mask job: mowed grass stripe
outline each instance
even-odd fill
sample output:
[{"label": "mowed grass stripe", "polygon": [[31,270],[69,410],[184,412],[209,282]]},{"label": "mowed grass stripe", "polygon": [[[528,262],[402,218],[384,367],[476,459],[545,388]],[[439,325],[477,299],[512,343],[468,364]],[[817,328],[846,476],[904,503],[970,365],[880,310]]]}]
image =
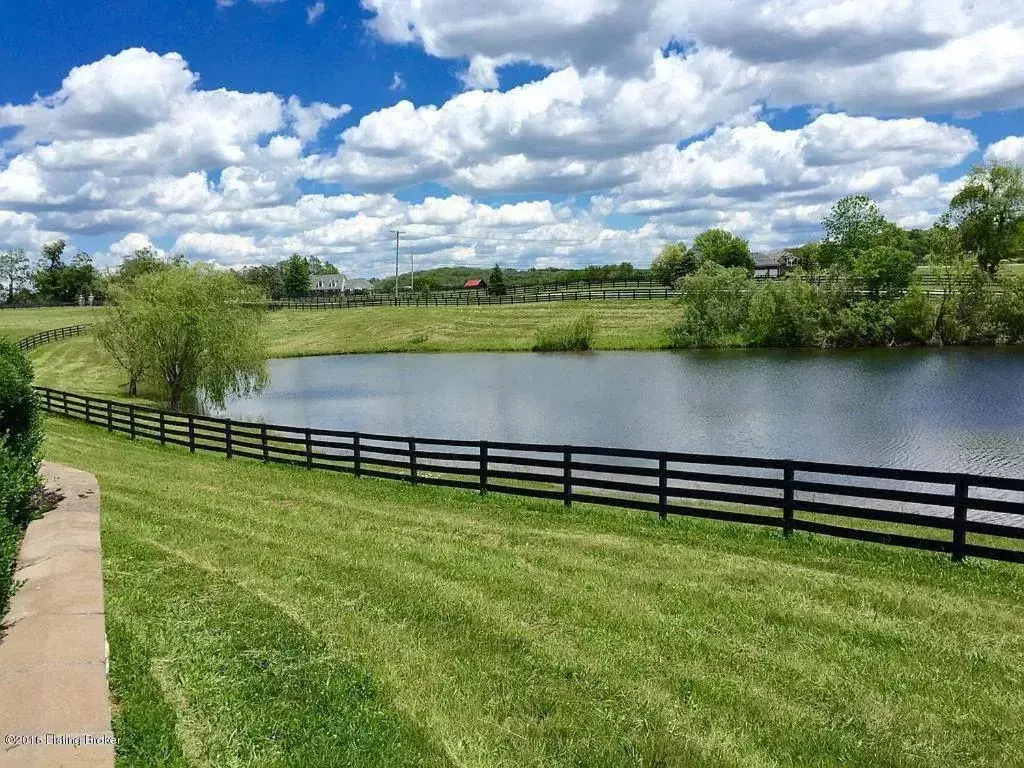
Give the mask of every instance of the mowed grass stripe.
[{"label": "mowed grass stripe", "polygon": [[[288,765],[290,748],[309,734],[266,699],[292,695],[272,671],[226,658],[268,659],[297,675],[325,675],[337,665],[346,681],[365,676],[387,717],[375,722],[383,744],[400,745],[390,762],[447,760],[460,765],[792,765],[951,766],[1014,765],[1024,761],[1021,672],[1024,655],[1024,573],[1003,563],[956,566],[940,556],[800,535],[785,541],[775,532],[705,521],[674,520],[662,525],[652,515],[493,497],[205,456],[139,443],[84,425],[50,418],[47,456],[96,472],[103,492],[103,532],[109,616],[144,654],[173,717],[174,743],[199,765]],[[350,687],[326,688],[305,684],[314,723],[332,728],[331,718],[353,718]],[[147,689],[114,676],[123,714]],[[312,748],[301,755],[306,765],[344,765]],[[132,743],[161,745],[143,725]],[[361,751],[348,764],[383,764]],[[322,666],[300,667],[296,658],[322,659]],[[289,734],[270,739],[280,717]],[[119,714],[118,732],[133,733]],[[123,764],[150,764],[136,754]]]}]

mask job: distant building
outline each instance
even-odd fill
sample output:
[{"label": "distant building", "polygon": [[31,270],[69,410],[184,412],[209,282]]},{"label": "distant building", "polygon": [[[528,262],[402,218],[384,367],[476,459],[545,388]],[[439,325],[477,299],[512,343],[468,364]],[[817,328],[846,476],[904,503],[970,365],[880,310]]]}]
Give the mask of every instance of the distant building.
[{"label": "distant building", "polygon": [[372,293],[375,285],[368,280],[360,278],[354,278],[346,281],[345,288],[345,293]]},{"label": "distant building", "polygon": [[758,278],[772,278],[781,277],[785,272],[789,266],[789,255],[783,250],[775,250],[777,251],[758,252],[752,254],[755,265],[754,275]]},{"label": "distant building", "polygon": [[487,285],[485,280],[481,278],[474,278],[466,281],[464,285],[464,289],[486,289]]},{"label": "distant building", "polygon": [[310,276],[310,286],[312,291],[317,292],[342,292],[346,290],[347,279],[343,273],[329,274],[314,275]]}]

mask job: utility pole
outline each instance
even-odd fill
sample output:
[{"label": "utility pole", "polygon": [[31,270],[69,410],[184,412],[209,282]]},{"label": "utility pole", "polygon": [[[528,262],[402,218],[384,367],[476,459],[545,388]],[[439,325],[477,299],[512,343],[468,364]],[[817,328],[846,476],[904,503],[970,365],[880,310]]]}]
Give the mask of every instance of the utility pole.
[{"label": "utility pole", "polygon": [[396,240],[396,263],[395,286],[395,305],[398,306],[399,296],[399,243],[402,232],[398,230],[393,230]]},{"label": "utility pole", "polygon": [[414,252],[410,248],[410,262],[411,266],[410,277],[410,292],[414,294],[414,272],[415,268],[414,259]]}]

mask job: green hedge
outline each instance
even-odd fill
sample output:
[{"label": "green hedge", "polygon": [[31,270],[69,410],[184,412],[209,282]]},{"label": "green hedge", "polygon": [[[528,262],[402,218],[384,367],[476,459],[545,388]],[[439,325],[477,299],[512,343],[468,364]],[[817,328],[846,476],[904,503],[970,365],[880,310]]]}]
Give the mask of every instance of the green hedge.
[{"label": "green hedge", "polygon": [[41,442],[40,413],[36,397],[31,386],[33,373],[30,363],[21,351],[10,341],[0,339],[0,616],[4,615],[13,589],[13,572],[22,531],[34,514],[41,484],[38,472]]}]

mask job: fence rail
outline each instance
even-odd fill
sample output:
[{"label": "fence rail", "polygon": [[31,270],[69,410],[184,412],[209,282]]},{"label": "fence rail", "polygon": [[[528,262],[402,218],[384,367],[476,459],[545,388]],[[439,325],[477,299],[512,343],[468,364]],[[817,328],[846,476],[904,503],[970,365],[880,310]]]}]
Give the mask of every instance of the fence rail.
[{"label": "fence rail", "polygon": [[[673,514],[779,528],[785,534],[800,531],[950,554],[955,561],[972,556],[1024,563],[1024,548],[1013,543],[1024,541],[1024,480],[955,473],[892,469],[815,462],[586,446],[427,438],[249,422],[173,412],[41,387],[35,388],[46,412],[77,419],[137,438],[240,458],[432,485],[561,501],[567,507],[576,502],[651,512],[664,519]],[[972,541],[973,536],[989,537],[983,542]],[[906,526],[893,532],[891,525]]]},{"label": "fence rail", "polygon": [[81,324],[44,331],[22,339],[17,342],[18,348],[24,351],[30,350],[43,344],[82,335],[86,333],[89,325]]}]

